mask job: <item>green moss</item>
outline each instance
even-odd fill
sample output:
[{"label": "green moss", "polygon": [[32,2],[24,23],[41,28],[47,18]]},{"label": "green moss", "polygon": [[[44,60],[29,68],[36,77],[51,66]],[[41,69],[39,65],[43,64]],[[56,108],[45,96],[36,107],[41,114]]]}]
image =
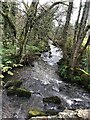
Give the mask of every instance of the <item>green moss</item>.
[{"label": "green moss", "polygon": [[60,104],[61,102],[60,98],[56,96],[53,96],[49,97],[43,98],[43,102],[52,103],[56,104]]},{"label": "green moss", "polygon": [[46,114],[42,111],[38,109],[30,109],[28,112],[28,116],[29,118],[39,116],[45,116]]},{"label": "green moss", "polygon": [[23,88],[16,88],[16,95],[19,97],[25,97],[29,98],[31,96],[31,92]]},{"label": "green moss", "polygon": [[8,81],[5,86],[6,89],[7,87],[7,89],[12,86],[17,87],[21,87],[19,86],[23,83],[22,82],[21,80],[15,80],[13,81]]},{"label": "green moss", "polygon": [[7,91],[7,95],[10,96],[15,95],[15,87],[9,87],[9,89]]}]

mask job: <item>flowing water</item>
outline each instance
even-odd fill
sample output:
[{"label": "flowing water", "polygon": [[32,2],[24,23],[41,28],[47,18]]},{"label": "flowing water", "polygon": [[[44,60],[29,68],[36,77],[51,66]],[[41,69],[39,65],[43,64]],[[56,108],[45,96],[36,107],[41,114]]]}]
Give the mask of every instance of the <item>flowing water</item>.
[{"label": "flowing water", "polygon": [[[27,89],[28,90],[32,91],[32,94],[30,98],[22,98],[15,96],[8,97],[6,93],[5,89],[3,89],[3,94],[2,98],[3,106],[2,112],[3,110],[3,118],[21,118],[21,120],[25,120],[23,119],[27,118],[27,112],[29,108],[38,108],[45,111],[52,110],[58,111],[63,111],[63,109],[69,109],[86,108],[90,108],[90,94],[88,93],[84,90],[79,87],[69,84],[71,83],[66,83],[58,76],[57,71],[57,67],[58,69],[57,63],[63,56],[62,51],[58,48],[53,45],[51,41],[49,41],[50,51],[42,54],[40,59],[38,61],[34,61],[33,65],[35,66],[31,67],[33,66],[25,66],[22,68],[18,68],[14,70],[14,74],[11,78],[10,76],[6,76],[5,80],[18,80],[18,79],[22,80],[23,83],[21,87],[23,87]],[[49,104],[45,104],[43,103],[43,99],[44,97],[48,97],[50,96],[58,96],[61,100],[61,105]]]}]

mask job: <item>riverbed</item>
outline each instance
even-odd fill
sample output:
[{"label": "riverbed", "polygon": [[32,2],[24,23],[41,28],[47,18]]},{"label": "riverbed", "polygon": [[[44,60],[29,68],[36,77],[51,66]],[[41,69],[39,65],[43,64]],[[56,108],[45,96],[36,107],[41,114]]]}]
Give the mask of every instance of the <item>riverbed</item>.
[{"label": "riverbed", "polygon": [[[13,70],[14,74],[13,76],[8,76],[8,74],[5,78],[5,80],[21,80],[22,82],[21,88],[22,87],[32,92],[32,94],[30,98],[19,97],[15,96],[7,96],[6,90],[4,89],[3,88],[2,103],[3,108],[2,110],[3,114],[3,118],[20,118],[21,120],[25,120],[23,119],[27,118],[27,112],[29,108],[39,108],[40,110],[47,111],[49,110],[62,111],[65,109],[69,109],[86,108],[90,108],[90,94],[78,86],[67,83],[63,81],[57,73],[58,67],[57,63],[63,56],[63,54],[61,50],[55,46],[53,45],[52,41],[49,41],[50,51],[46,52],[44,52],[38,60],[33,61],[33,65],[30,65],[19,68],[17,68]],[[61,105],[49,104],[47,104],[43,103],[43,98],[47,97],[51,97],[49,96],[57,96],[59,97],[61,101]]]}]

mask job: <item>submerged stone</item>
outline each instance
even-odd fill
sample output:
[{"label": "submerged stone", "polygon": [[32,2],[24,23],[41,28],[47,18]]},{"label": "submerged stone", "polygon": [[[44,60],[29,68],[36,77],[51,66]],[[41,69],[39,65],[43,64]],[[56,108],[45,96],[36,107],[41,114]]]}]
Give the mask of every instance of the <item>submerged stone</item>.
[{"label": "submerged stone", "polygon": [[12,81],[8,81],[5,85],[6,90],[7,89],[12,86],[17,87],[21,87],[19,86],[23,83],[22,82],[21,80],[16,80]]},{"label": "submerged stone", "polygon": [[23,88],[16,88],[16,91],[15,92],[18,97],[25,97],[29,98],[31,96],[31,92]]},{"label": "submerged stone", "polygon": [[59,97],[55,96],[53,96],[49,97],[43,98],[43,102],[49,103],[60,104],[61,104],[61,101]]},{"label": "submerged stone", "polygon": [[29,118],[39,116],[46,116],[46,114],[42,111],[38,109],[30,109],[28,112],[28,116]]}]

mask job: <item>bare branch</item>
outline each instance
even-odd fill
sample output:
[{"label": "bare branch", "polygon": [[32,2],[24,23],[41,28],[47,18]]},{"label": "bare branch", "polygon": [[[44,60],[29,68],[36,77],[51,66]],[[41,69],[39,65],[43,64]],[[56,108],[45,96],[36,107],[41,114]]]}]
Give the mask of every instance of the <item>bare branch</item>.
[{"label": "bare branch", "polygon": [[8,15],[9,14],[7,14],[0,10],[0,14],[4,17],[7,22],[8,20],[8,23],[10,27],[13,31],[12,31],[14,35],[15,39],[16,37],[16,30],[15,26],[12,21]]},{"label": "bare branch", "polygon": [[68,6],[68,5],[62,2],[54,2],[50,7],[41,14],[38,16],[37,20],[38,20],[42,17],[48,12],[55,6],[59,4],[65,5]]}]

